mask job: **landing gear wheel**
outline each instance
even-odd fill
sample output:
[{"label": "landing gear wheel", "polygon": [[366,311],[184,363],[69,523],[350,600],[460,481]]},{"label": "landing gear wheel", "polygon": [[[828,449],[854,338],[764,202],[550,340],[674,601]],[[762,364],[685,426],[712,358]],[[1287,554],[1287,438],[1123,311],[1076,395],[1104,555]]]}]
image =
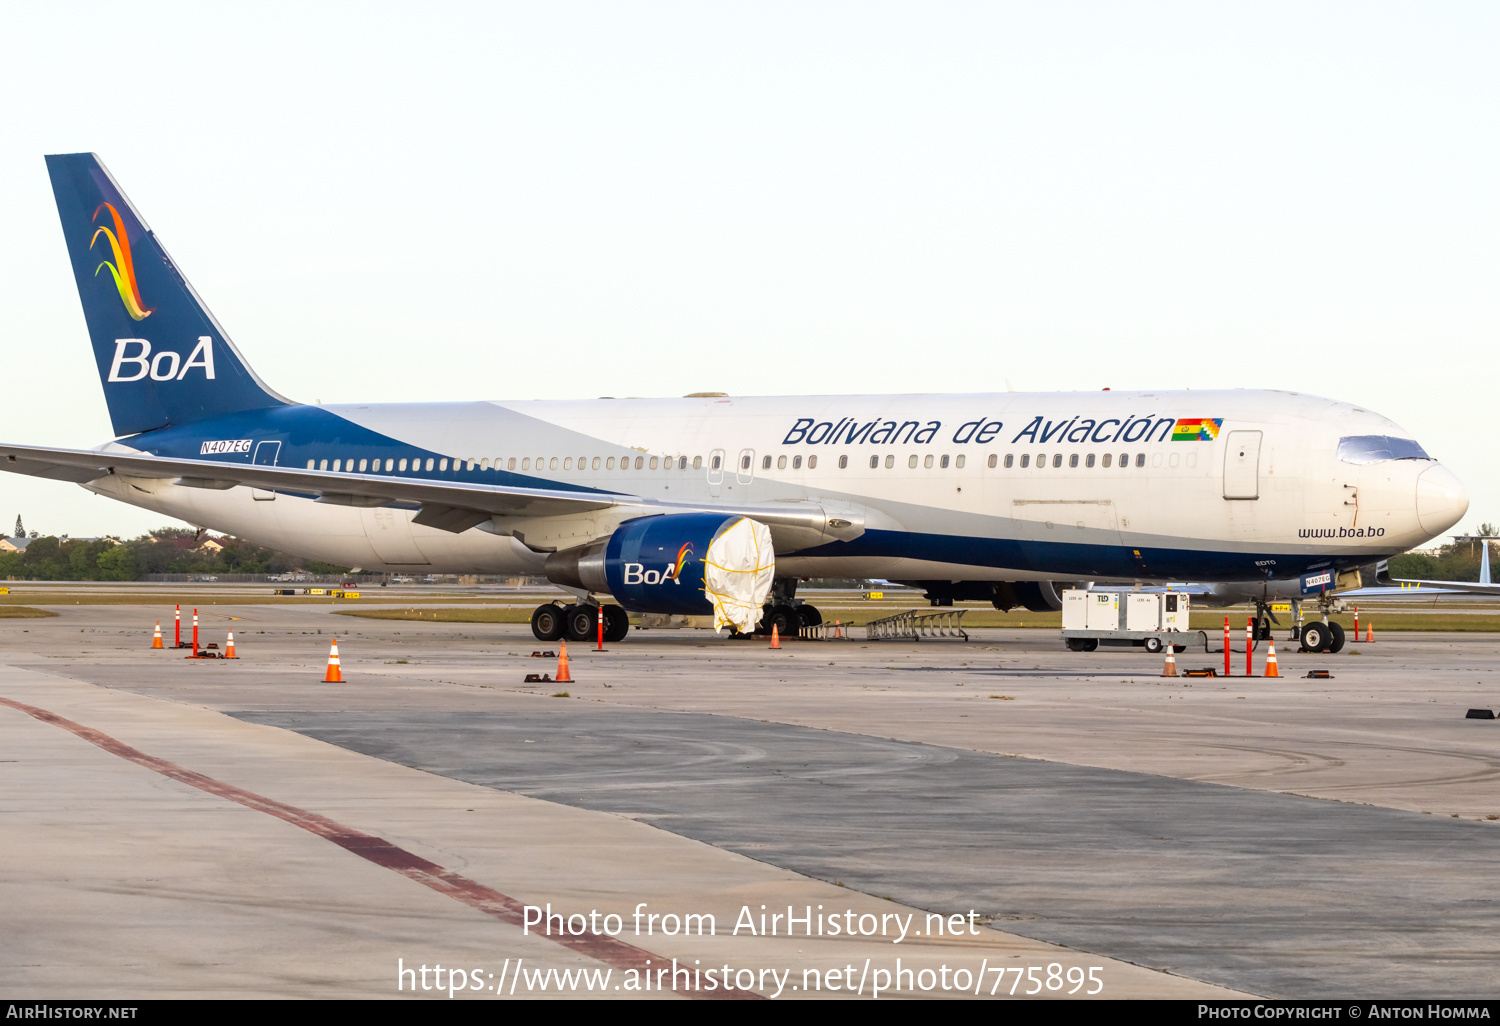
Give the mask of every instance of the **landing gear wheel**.
[{"label": "landing gear wheel", "polygon": [[579,604],[568,607],[564,614],[566,638],[579,643],[597,640],[598,618],[598,607],[587,604]]},{"label": "landing gear wheel", "polygon": [[1255,633],[1255,639],[1259,641],[1267,641],[1272,640],[1272,636],[1271,621],[1269,616],[1263,616],[1257,622]]},{"label": "landing gear wheel", "polygon": [[1341,625],[1334,621],[1329,621],[1328,627],[1331,634],[1331,638],[1326,648],[1329,653],[1337,653],[1343,648],[1345,641],[1345,630]]},{"label": "landing gear wheel", "polygon": [[628,612],[618,605],[607,605],[602,608],[605,624],[605,642],[612,643],[623,641],[629,632],[629,623]]},{"label": "landing gear wheel", "polygon": [[1160,638],[1152,637],[1144,639],[1143,646],[1148,653],[1153,654],[1159,654],[1164,648],[1163,642]]},{"label": "landing gear wheel", "polygon": [[531,618],[531,625],[534,637],[540,641],[556,641],[562,637],[566,628],[563,610],[555,604],[549,603],[535,608]]},{"label": "landing gear wheel", "polygon": [[813,606],[805,603],[800,606],[796,607],[800,617],[800,624],[804,627],[815,627],[819,626],[824,622],[821,613]]},{"label": "landing gear wheel", "polygon": [[1301,634],[1301,651],[1317,652],[1326,650],[1332,638],[1331,630],[1329,625],[1319,621],[1314,621],[1303,626]]},{"label": "landing gear wheel", "polygon": [[801,626],[801,617],[796,607],[784,604],[778,604],[769,607],[757,628],[759,633],[771,634],[773,625],[781,638],[796,637]]}]

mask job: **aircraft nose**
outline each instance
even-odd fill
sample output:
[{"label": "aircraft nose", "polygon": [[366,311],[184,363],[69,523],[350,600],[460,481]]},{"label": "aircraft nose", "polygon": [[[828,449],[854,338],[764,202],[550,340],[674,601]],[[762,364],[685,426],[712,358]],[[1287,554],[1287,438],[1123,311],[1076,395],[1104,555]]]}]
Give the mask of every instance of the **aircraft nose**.
[{"label": "aircraft nose", "polygon": [[1439,464],[1423,472],[1418,479],[1416,487],[1416,509],[1421,528],[1431,537],[1439,534],[1457,523],[1467,511],[1469,502],[1465,488],[1452,472]]}]

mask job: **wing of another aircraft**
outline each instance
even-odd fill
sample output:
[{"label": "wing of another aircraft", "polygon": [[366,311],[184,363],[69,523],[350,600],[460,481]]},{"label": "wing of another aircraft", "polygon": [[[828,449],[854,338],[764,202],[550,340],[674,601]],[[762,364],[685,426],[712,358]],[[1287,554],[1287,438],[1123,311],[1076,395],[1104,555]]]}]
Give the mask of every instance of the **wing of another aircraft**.
[{"label": "wing of another aircraft", "polygon": [[1413,585],[1453,592],[1483,595],[1500,596],[1500,585],[1492,584],[1488,539],[1481,546],[1481,564],[1478,582],[1399,579],[1390,577],[1385,563],[1381,562],[1377,575],[1377,584],[1385,586],[1396,586]]}]

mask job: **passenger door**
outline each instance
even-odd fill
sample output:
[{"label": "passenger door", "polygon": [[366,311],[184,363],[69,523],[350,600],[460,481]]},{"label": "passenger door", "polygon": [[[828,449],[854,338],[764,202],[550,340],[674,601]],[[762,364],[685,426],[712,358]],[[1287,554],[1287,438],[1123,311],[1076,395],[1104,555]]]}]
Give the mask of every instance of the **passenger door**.
[{"label": "passenger door", "polygon": [[1258,470],[1262,435],[1262,431],[1234,431],[1228,433],[1224,467],[1224,486],[1223,495],[1226,500],[1258,499]]}]

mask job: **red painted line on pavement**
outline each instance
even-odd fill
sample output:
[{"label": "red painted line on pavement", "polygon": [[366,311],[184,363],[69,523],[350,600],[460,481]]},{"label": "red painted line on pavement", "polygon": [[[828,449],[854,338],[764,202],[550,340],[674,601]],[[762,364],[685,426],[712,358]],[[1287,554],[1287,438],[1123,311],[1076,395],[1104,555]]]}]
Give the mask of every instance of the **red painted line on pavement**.
[{"label": "red painted line on pavement", "polygon": [[[343,825],[325,816],[271,799],[145,753],[106,734],[37,707],[2,697],[0,703],[49,724],[62,728],[112,754],[203,791],[275,817],[325,839],[366,860],[400,874],[435,891],[511,925],[524,927],[524,903],[425,859],[386,840]],[[617,969],[647,971],[646,960],[652,959],[652,969],[661,967],[661,956],[609,936],[563,934],[545,938]],[[684,996],[706,999],[762,999],[753,991],[711,991],[681,992]]]}]

